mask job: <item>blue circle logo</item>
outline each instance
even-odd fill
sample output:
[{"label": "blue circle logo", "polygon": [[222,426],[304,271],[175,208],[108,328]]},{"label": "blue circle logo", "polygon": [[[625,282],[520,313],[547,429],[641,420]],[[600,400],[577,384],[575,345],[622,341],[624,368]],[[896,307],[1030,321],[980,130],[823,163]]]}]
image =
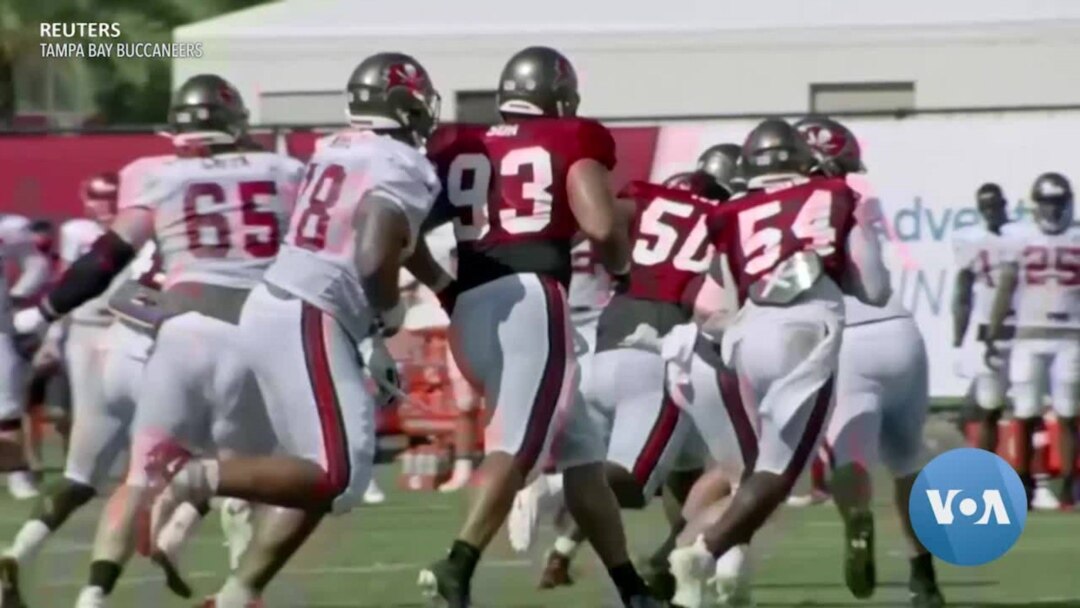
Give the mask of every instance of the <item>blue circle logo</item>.
[{"label": "blue circle logo", "polygon": [[962,448],[948,451],[933,459],[918,475],[909,500],[909,513],[915,533],[924,546],[935,556],[951,564],[962,566],[976,566],[990,562],[1004,555],[1015,543],[1022,533],[1027,518],[1027,498],[1022,482],[1011,466],[997,455],[980,449]]}]

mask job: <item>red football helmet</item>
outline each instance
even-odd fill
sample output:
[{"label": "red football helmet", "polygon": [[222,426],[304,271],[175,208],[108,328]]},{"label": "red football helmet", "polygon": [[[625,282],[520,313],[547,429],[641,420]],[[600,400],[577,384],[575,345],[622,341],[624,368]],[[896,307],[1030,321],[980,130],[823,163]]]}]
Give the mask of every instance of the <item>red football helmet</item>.
[{"label": "red football helmet", "polygon": [[104,225],[108,225],[116,215],[119,181],[117,173],[113,172],[105,172],[93,176],[83,182],[80,193],[85,212],[88,217]]}]

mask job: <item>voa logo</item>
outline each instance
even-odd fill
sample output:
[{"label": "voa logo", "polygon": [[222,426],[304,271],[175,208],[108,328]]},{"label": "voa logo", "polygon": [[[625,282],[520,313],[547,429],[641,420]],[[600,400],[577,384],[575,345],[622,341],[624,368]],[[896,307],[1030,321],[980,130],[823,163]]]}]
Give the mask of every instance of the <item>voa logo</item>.
[{"label": "voa logo", "polygon": [[[992,523],[999,525],[1007,525],[1011,523],[1000,492],[995,489],[983,490],[981,500],[984,509],[981,516],[973,525],[986,525]],[[936,522],[941,525],[953,525],[955,518],[953,507],[954,501],[963,491],[956,489],[951,489],[946,492],[944,499],[940,490],[927,490],[926,494]],[[974,517],[979,512],[979,503],[974,498],[966,497],[959,501],[958,509],[961,515],[968,518]]]},{"label": "voa logo", "polygon": [[962,448],[943,453],[930,462],[917,477],[909,503],[912,526],[923,545],[938,558],[955,565],[970,566],[985,564],[1004,555],[1018,540],[1026,523],[1027,509],[1026,494],[1019,477],[1008,463],[992,452],[971,448]]}]

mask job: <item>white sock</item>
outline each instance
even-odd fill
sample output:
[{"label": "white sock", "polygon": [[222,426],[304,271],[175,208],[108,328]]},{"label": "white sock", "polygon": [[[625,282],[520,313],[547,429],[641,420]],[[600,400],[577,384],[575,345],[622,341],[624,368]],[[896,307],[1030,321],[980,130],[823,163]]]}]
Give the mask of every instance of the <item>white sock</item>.
[{"label": "white sock", "polygon": [[175,509],[169,521],[158,535],[157,548],[167,555],[170,559],[174,560],[182,547],[195,530],[197,525],[201,521],[202,516],[196,507],[189,502],[183,502]]},{"label": "white sock", "polygon": [[554,545],[554,551],[567,558],[572,558],[581,544],[567,536],[560,535],[560,536],[556,538]]},{"label": "white sock", "polygon": [[16,535],[12,544],[4,551],[4,555],[15,560],[21,565],[32,559],[43,545],[51,531],[41,520],[31,519],[23,524]]},{"label": "white sock", "polygon": [[470,475],[473,469],[473,464],[471,458],[459,458],[455,460],[452,476],[456,478],[465,475]]},{"label": "white sock", "polygon": [[215,459],[205,459],[201,461],[204,472],[206,483],[210,491],[211,495],[216,495],[218,490],[220,479],[220,463]]},{"label": "white sock", "polygon": [[256,592],[233,576],[229,576],[215,598],[217,603],[217,608],[243,608],[257,596]]}]

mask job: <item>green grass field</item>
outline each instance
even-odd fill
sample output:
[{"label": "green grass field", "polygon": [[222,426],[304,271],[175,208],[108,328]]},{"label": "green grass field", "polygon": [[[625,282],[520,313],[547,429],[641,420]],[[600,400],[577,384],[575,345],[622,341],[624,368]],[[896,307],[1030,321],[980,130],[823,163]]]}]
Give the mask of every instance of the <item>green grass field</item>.
[{"label": "green grass field", "polygon": [[[268,607],[323,608],[367,607],[400,608],[425,606],[414,589],[417,569],[443,554],[462,516],[464,496],[405,492],[394,489],[395,467],[386,464],[377,471],[390,497],[384,505],[360,508],[349,516],[327,521],[267,593]],[[886,486],[879,483],[878,530],[879,591],[870,601],[858,601],[849,596],[841,576],[841,527],[831,504],[799,509],[785,508],[757,542],[760,556],[754,594],[759,606],[906,606],[907,563]],[[1034,513],[1018,545],[998,562],[979,568],[938,567],[950,606],[1002,607],[1007,606],[1080,606],[1080,514]],[[540,560],[551,534],[546,529],[544,541],[529,556],[512,553],[502,534],[481,563],[474,593],[478,606],[485,608],[587,608],[613,605],[603,569],[591,554],[583,552],[576,566],[577,585],[565,590],[542,592],[535,589]],[[79,513],[53,541],[25,577],[26,598],[33,608],[71,606],[84,580],[99,503]],[[216,512],[205,522],[183,565],[200,594],[213,592],[223,579],[226,561]],[[169,596],[154,568],[138,559],[128,568],[114,596],[113,606],[165,608],[195,604]],[[664,525],[658,504],[648,511],[628,515],[627,525],[633,550],[644,553],[663,537]],[[30,503],[17,503],[6,497],[0,499],[0,528],[6,542],[30,508]]]}]

